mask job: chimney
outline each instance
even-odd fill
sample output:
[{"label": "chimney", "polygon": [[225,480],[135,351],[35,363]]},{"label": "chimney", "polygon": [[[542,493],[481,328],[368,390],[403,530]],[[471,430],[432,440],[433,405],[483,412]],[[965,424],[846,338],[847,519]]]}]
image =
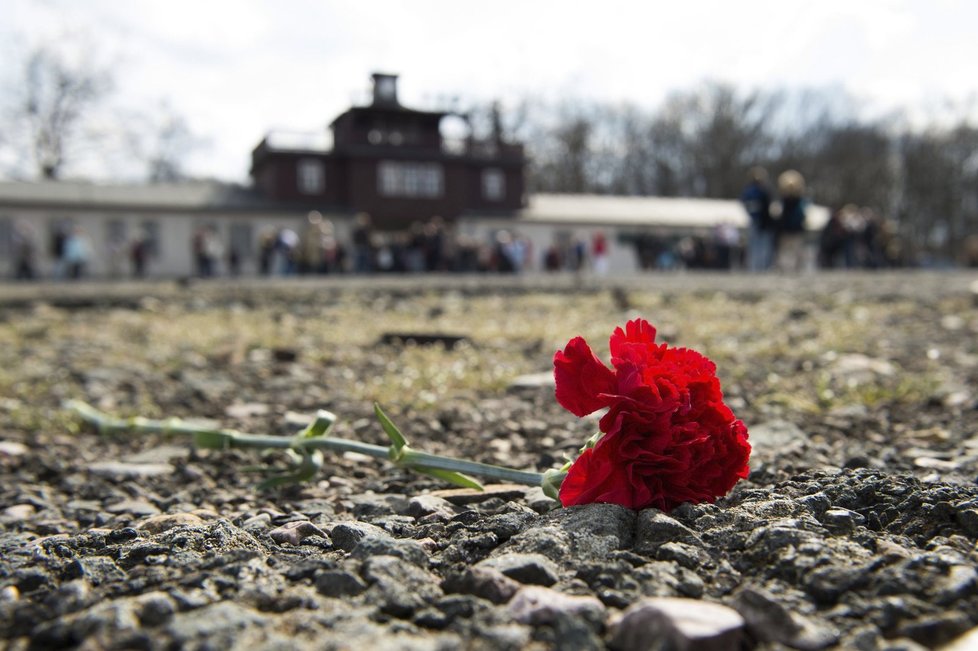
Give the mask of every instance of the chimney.
[{"label": "chimney", "polygon": [[397,80],[398,76],[393,74],[375,73],[372,75],[373,83],[373,105],[398,106],[397,91]]}]

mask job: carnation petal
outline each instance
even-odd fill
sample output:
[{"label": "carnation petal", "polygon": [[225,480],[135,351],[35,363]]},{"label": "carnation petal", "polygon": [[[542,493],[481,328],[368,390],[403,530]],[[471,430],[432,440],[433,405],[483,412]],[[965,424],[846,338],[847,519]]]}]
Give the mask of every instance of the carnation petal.
[{"label": "carnation petal", "polygon": [[609,394],[616,393],[617,381],[614,373],[598,359],[584,339],[577,336],[569,342],[563,351],[557,351],[554,357],[554,369],[557,401],[569,411],[581,417],[609,405]]},{"label": "carnation petal", "polygon": [[596,447],[585,450],[572,465],[561,485],[559,495],[561,503],[564,507],[598,502],[618,504],[630,509],[635,507],[631,487],[625,474],[614,460],[614,446],[603,446],[600,450]]},{"label": "carnation petal", "polygon": [[654,356],[661,348],[655,344],[656,329],[646,320],[639,318],[627,322],[625,328],[616,328],[609,341],[611,355],[613,364],[617,369],[620,363],[630,363],[641,364],[646,363],[650,357]]}]

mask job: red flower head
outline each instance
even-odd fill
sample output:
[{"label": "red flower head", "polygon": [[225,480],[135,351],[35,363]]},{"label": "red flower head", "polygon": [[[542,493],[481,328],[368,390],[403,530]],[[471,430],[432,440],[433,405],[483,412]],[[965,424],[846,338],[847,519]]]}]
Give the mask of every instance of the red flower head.
[{"label": "red flower head", "polygon": [[667,511],[684,502],[711,502],[727,493],[738,480],[748,476],[749,446],[747,428],[724,403],[714,363],[695,351],[655,343],[656,329],[644,319],[636,319],[615,330],[610,339],[612,370],[599,360],[582,337],[573,338],[554,358],[557,402],[579,417],[608,407],[598,426],[603,435],[572,464],[560,487],[559,498],[564,506],[598,502],[615,503],[633,509],[655,507]]}]

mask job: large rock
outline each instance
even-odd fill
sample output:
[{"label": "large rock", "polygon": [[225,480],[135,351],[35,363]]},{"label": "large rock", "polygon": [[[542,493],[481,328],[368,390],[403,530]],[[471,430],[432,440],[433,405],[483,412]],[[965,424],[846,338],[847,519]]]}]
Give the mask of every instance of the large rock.
[{"label": "large rock", "polygon": [[262,627],[268,625],[268,617],[234,602],[229,601],[217,603],[174,616],[166,628],[168,634],[182,646],[201,648],[201,643],[208,648],[231,648],[242,631],[250,627]]},{"label": "large rock", "polygon": [[733,597],[732,605],[746,621],[747,627],[754,639],[763,642],[775,642],[805,651],[815,651],[835,643],[839,637],[836,632],[826,627],[820,627],[801,614],[790,610],[766,591],[749,587],[741,590]]},{"label": "large rock", "polygon": [[499,553],[523,553],[540,554],[559,564],[606,559],[611,552],[631,547],[636,515],[634,511],[612,504],[591,504],[552,511],[535,520],[525,529],[499,548]]},{"label": "large rock", "polygon": [[557,582],[559,577],[559,567],[546,557],[540,554],[507,553],[487,559],[479,563],[476,567],[488,567],[497,570],[506,576],[521,583],[550,586]]},{"label": "large rock", "polygon": [[378,594],[382,612],[397,617],[408,617],[415,611],[432,602],[443,594],[438,584],[437,577],[399,558],[392,556],[375,556],[366,560],[361,571],[363,577]]},{"label": "large rock", "polygon": [[269,535],[277,544],[288,544],[294,546],[298,546],[305,539],[309,537],[316,536],[326,538],[326,534],[318,527],[308,520],[300,520],[286,523],[270,531]]},{"label": "large rock", "polygon": [[468,594],[476,596],[496,604],[507,603],[521,587],[518,582],[504,575],[497,570],[490,567],[477,565],[466,569],[463,573],[450,577],[441,585],[445,591],[451,593]]},{"label": "large rock", "polygon": [[163,514],[149,517],[138,524],[136,528],[147,532],[153,534],[161,533],[175,527],[186,526],[200,526],[204,524],[204,520],[198,516],[191,513],[174,513],[172,514]]},{"label": "large rock", "polygon": [[701,546],[702,542],[695,532],[668,515],[657,509],[645,509],[639,513],[637,520],[634,549],[637,553],[654,555],[660,546],[666,543],[682,543],[694,546]]},{"label": "large rock", "polygon": [[598,599],[588,596],[567,595],[542,586],[529,586],[521,589],[510,602],[507,608],[511,616],[520,623],[537,625],[553,623],[564,616],[582,618],[595,622],[602,621],[606,609]]},{"label": "large rock", "polygon": [[744,620],[736,611],[720,604],[690,599],[668,598],[646,598],[630,606],[612,628],[612,647],[620,651],[651,651],[661,649],[675,649],[679,651],[732,651],[740,648],[743,636]]}]

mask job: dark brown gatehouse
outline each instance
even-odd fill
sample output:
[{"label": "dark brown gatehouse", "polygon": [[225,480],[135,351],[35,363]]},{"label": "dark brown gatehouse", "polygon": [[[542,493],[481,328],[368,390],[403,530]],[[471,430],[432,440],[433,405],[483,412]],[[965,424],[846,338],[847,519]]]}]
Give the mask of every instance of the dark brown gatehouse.
[{"label": "dark brown gatehouse", "polygon": [[524,168],[525,160],[523,145],[504,142],[498,134],[488,140],[476,141],[470,135],[457,142],[443,137],[440,125],[449,112],[416,110],[402,106],[397,97],[397,75],[373,74],[373,102],[367,106],[353,106],[331,122],[333,147],[320,149],[278,146],[266,136],[253,151],[251,172],[257,190],[273,201],[315,204],[320,210],[369,213],[376,224],[396,228],[436,215],[451,220],[472,211],[511,213],[525,206]]}]

